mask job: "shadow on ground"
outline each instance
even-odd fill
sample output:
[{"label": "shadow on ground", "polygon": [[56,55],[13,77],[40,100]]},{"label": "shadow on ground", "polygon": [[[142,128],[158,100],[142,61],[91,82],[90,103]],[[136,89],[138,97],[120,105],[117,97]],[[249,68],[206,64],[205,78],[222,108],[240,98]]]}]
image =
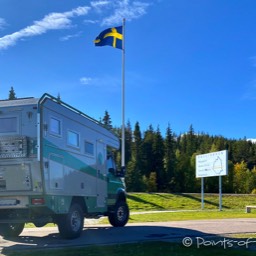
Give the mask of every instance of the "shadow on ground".
[{"label": "shadow on ground", "polygon": [[[1,254],[7,256],[13,254],[18,251],[25,250],[33,251],[38,249],[70,247],[94,245],[106,245],[137,242],[160,241],[175,242],[181,244],[193,242],[193,244],[200,242],[220,240],[220,244],[223,240],[220,236],[204,233],[196,230],[183,228],[159,226],[150,226],[146,225],[130,226],[119,228],[104,226],[97,226],[91,227],[83,230],[81,237],[71,240],[62,239],[57,232],[57,230],[52,229],[52,233],[39,237],[31,235],[22,235],[18,238],[6,240],[0,237],[0,245],[2,249]],[[29,233],[28,229],[23,233]]]}]

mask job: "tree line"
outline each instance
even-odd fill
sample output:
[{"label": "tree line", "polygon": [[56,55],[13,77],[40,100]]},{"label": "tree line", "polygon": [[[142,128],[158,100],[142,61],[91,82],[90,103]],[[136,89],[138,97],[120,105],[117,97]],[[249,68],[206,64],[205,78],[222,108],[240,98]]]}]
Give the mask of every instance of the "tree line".
[{"label": "tree line", "polygon": [[[224,150],[228,150],[228,175],[222,178],[222,189],[224,193],[256,193],[256,144],[246,139],[229,139],[222,136],[212,136],[203,132],[199,133],[195,133],[193,126],[191,125],[186,133],[178,135],[173,132],[170,125],[166,129],[165,135],[163,137],[159,128],[155,129],[150,124],[146,131],[142,132],[140,128],[139,122],[136,122],[133,130],[129,121],[125,130],[126,187],[128,191],[145,192],[200,192],[201,188],[201,180],[195,177],[195,169],[196,155]],[[219,188],[218,177],[210,177],[204,179],[205,192],[214,193],[218,192]],[[102,124],[111,129],[118,134],[121,141],[121,128],[113,128],[109,113],[105,110],[105,116],[100,120]],[[117,151],[115,154],[117,164],[121,162],[121,152]]]}]

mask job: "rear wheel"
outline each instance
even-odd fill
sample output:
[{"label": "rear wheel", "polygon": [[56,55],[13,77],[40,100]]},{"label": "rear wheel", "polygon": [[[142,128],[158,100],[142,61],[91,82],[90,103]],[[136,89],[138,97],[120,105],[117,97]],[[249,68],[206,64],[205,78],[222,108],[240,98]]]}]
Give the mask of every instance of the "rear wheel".
[{"label": "rear wheel", "polygon": [[58,223],[58,227],[61,237],[68,239],[72,239],[76,238],[80,236],[83,228],[84,222],[84,215],[81,207],[79,204],[75,203],[76,204],[72,204],[68,213],[69,214],[64,215],[60,217]]},{"label": "rear wheel", "polygon": [[114,211],[109,214],[108,218],[111,225],[115,227],[121,227],[125,226],[128,221],[129,217],[129,209],[127,203],[123,201],[118,201],[120,202],[117,202],[114,208]]},{"label": "rear wheel", "polygon": [[4,237],[18,237],[22,232],[24,228],[25,224],[26,223],[17,223],[11,224],[7,223],[5,224],[5,223],[0,225],[0,235]]}]

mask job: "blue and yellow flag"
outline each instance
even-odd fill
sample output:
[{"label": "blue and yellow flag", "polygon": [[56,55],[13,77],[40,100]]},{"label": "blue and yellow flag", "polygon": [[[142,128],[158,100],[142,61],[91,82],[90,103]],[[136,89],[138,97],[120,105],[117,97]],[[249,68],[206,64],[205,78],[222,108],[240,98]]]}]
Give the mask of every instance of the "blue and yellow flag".
[{"label": "blue and yellow flag", "polygon": [[123,26],[118,26],[120,27],[109,28],[103,31],[98,35],[94,41],[96,47],[97,46],[102,46],[109,45],[115,48],[122,49],[123,36],[122,32]]}]

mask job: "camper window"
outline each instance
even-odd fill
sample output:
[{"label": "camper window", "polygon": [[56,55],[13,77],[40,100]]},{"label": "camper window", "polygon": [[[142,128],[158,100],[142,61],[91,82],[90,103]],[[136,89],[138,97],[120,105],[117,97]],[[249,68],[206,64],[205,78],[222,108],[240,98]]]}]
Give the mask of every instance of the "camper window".
[{"label": "camper window", "polygon": [[79,147],[79,134],[75,132],[71,131],[68,131],[67,141],[68,145],[76,147]]},{"label": "camper window", "polygon": [[0,133],[17,133],[17,117],[9,117],[7,118],[0,118]]},{"label": "camper window", "polygon": [[59,136],[61,135],[61,121],[55,118],[51,117],[50,122],[50,130],[51,134]]},{"label": "camper window", "polygon": [[90,142],[86,141],[85,142],[84,146],[85,144],[85,154],[87,154],[93,156],[94,154],[94,144]]}]

